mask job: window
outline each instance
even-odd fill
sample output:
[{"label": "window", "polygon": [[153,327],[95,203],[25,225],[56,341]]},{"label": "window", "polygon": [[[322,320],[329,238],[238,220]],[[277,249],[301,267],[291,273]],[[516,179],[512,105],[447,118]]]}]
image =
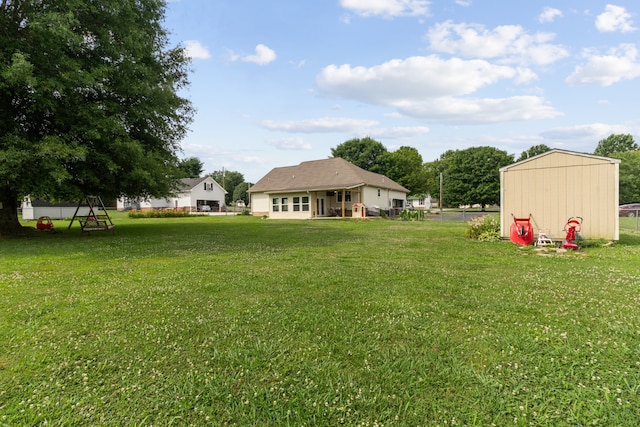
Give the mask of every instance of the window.
[{"label": "window", "polygon": [[[351,202],[351,191],[345,191],[344,193],[345,202]],[[337,200],[338,202],[342,202],[342,194],[343,194],[340,190],[337,194],[338,195]]]},{"label": "window", "polygon": [[273,198],[272,201],[272,208],[273,212],[278,212],[279,210],[279,202],[278,204],[279,199],[277,198]]},{"label": "window", "polygon": [[295,212],[299,212],[300,210],[300,197],[293,197],[293,211]]},{"label": "window", "polygon": [[282,212],[287,212],[288,210],[288,198],[284,197],[282,198],[281,199],[281,208]]},{"label": "window", "polygon": [[379,187],[377,190],[377,196],[380,197],[381,195],[381,190]]},{"label": "window", "polygon": [[308,212],[310,210],[309,197],[307,196],[303,196],[302,199],[302,211]]}]

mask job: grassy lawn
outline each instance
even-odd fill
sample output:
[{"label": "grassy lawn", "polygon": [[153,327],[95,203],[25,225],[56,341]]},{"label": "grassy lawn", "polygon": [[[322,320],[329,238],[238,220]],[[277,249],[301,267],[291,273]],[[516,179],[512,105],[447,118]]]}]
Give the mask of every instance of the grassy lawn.
[{"label": "grassy lawn", "polygon": [[443,221],[408,222],[384,220],[277,221],[233,216],[133,220],[117,214],[115,235],[97,232],[83,236],[64,221],[56,222],[57,234],[38,233],[31,239],[0,239],[0,425],[113,426],[190,425],[353,425],[357,426],[546,425],[640,426],[640,235],[634,232],[635,219],[621,219],[624,230],[618,245],[586,247],[581,253],[541,256],[531,248],[521,249],[507,242],[476,242],[463,238],[466,223]]}]

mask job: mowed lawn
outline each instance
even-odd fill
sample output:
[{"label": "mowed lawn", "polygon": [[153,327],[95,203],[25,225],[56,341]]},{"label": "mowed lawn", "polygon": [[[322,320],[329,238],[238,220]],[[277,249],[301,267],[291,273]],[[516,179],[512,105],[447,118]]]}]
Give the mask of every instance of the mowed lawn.
[{"label": "mowed lawn", "polygon": [[635,219],[623,219],[625,230],[618,245],[591,245],[579,253],[541,255],[532,248],[521,249],[508,242],[476,242],[464,238],[465,223],[445,221],[349,220],[280,221],[235,216],[161,219],[130,219],[118,214],[115,234],[96,232],[84,236],[66,221],[56,221],[57,234],[36,233],[32,238],[0,240],[0,425],[109,426],[212,425],[320,426],[585,425],[640,426],[640,235],[634,232]]}]

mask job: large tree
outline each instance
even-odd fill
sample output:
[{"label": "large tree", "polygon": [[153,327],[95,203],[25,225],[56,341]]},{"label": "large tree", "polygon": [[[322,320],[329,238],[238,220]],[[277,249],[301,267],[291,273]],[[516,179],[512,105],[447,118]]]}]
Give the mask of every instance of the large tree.
[{"label": "large tree", "polygon": [[617,158],[621,160],[619,168],[619,199],[620,203],[634,203],[640,201],[640,153],[639,149],[634,151],[631,151],[612,153],[611,157]]},{"label": "large tree", "polygon": [[203,163],[196,157],[191,157],[184,159],[180,160],[178,167],[180,171],[182,178],[199,178],[202,173],[204,169]]},{"label": "large tree", "polygon": [[380,168],[381,157],[388,151],[383,144],[368,137],[361,139],[357,138],[346,141],[336,147],[331,149],[331,153],[333,157],[340,157],[350,162],[363,169],[374,172],[381,173]]},{"label": "large tree", "polygon": [[381,173],[408,189],[412,195],[419,194],[429,194],[429,177],[423,163],[422,157],[414,147],[402,146],[397,150],[392,152],[388,152],[380,156],[380,160],[379,173]]},{"label": "large tree", "polygon": [[233,203],[234,199],[234,191],[236,187],[240,184],[244,182],[244,177],[242,173],[235,171],[228,171],[223,169],[221,170],[215,171],[209,174],[217,183],[224,188],[227,192],[225,196],[225,204],[229,206]]},{"label": "large tree", "polygon": [[527,150],[521,153],[517,160],[518,162],[552,150],[551,149],[550,147],[544,144],[538,144],[540,145],[535,145],[531,147]]},{"label": "large tree", "polygon": [[162,25],[165,9],[165,0],[1,0],[0,5],[0,234],[15,233],[21,230],[17,215],[18,198],[25,195],[55,199],[79,198],[84,194],[96,194],[108,198],[123,196],[163,196],[173,191],[178,173],[176,152],[192,116],[192,104],[177,93],[187,85],[188,61],[182,48],[169,48],[167,34]]},{"label": "large tree", "polygon": [[506,152],[492,147],[485,146],[481,147],[474,147],[463,150],[449,150],[442,155],[438,163],[443,173],[443,204],[449,206],[480,204],[484,207],[493,204],[498,204],[500,200],[500,186],[499,169],[514,162],[514,157]]},{"label": "large tree", "polygon": [[612,134],[606,138],[599,141],[596,149],[594,152],[595,155],[604,156],[609,156],[614,153],[618,153],[630,151],[635,151],[639,149],[631,134]]}]

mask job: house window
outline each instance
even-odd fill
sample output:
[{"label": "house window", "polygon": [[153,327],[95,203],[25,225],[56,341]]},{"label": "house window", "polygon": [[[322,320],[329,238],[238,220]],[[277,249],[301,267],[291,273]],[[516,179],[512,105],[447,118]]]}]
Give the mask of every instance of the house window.
[{"label": "house window", "polygon": [[279,210],[279,199],[277,198],[273,198],[272,201],[272,208],[273,212],[278,212]]},{"label": "house window", "polygon": [[302,199],[302,211],[308,212],[310,210],[309,197],[307,196],[303,196]]},{"label": "house window", "polygon": [[281,199],[281,208],[282,212],[287,212],[288,210],[288,198],[284,197],[282,198]]},{"label": "house window", "polygon": [[377,196],[380,197],[381,195],[381,189],[378,188],[377,191]]},{"label": "house window", "polygon": [[[344,191],[344,198],[345,202],[351,202],[351,191]],[[337,195],[337,200],[338,202],[342,202],[342,196],[343,192],[338,192]]]},{"label": "house window", "polygon": [[293,211],[295,212],[299,212],[300,210],[300,197],[293,197]]}]

